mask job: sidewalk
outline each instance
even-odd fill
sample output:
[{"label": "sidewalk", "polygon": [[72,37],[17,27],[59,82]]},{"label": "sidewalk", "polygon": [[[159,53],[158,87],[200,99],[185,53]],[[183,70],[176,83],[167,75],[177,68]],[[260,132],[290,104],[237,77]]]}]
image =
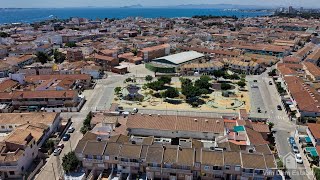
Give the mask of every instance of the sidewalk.
[{"label": "sidewalk", "polygon": [[305,154],[304,153],[303,149],[301,148],[301,144],[299,142],[299,137],[296,135],[298,135],[295,131],[294,136],[295,142],[296,142],[301,156],[303,161],[303,165],[306,171],[306,172],[308,179],[313,180],[316,178],[314,177],[312,169],[310,168],[310,164]]}]

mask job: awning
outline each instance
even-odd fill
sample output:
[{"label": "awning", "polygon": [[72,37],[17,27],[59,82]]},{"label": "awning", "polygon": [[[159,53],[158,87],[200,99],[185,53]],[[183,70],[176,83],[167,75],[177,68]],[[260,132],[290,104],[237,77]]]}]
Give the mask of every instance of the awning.
[{"label": "awning", "polygon": [[308,143],[312,143],[311,138],[308,136],[305,137],[305,142]]},{"label": "awning", "polygon": [[318,154],[315,147],[306,147],[305,151],[311,155],[313,157],[318,157]]}]

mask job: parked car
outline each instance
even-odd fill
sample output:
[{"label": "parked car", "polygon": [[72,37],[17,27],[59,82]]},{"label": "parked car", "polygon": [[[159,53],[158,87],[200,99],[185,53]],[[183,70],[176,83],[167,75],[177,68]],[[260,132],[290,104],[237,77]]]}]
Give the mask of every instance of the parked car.
[{"label": "parked car", "polygon": [[303,162],[302,158],[300,154],[295,154],[295,159],[298,164],[303,164]]},{"label": "parked car", "polygon": [[258,114],[259,113],[261,113],[262,112],[259,106],[257,109]]},{"label": "parked car", "polygon": [[69,133],[73,133],[75,130],[75,128],[73,127],[69,127],[67,131]]},{"label": "parked car", "polygon": [[298,152],[299,154],[299,150],[296,144],[293,144],[292,147],[292,151],[297,154]]},{"label": "parked car", "polygon": [[58,148],[64,149],[62,148],[64,148],[64,144],[63,143],[59,143],[57,147]]},{"label": "parked car", "polygon": [[277,105],[277,109],[280,110],[282,110],[282,107],[279,105]]},{"label": "parked car", "polygon": [[58,148],[54,150],[53,155],[56,156],[60,155],[60,154],[62,150],[61,148]]},{"label": "parked car", "polygon": [[293,144],[297,144],[296,143],[293,137],[289,137],[288,140],[288,141],[291,147]]},{"label": "parked car", "polygon": [[253,82],[257,82],[257,80],[253,80]]},{"label": "parked car", "polygon": [[138,113],[138,108],[133,108],[133,113]]},{"label": "parked car", "polygon": [[70,134],[66,133],[63,137],[62,140],[64,141],[68,141],[70,138]]}]

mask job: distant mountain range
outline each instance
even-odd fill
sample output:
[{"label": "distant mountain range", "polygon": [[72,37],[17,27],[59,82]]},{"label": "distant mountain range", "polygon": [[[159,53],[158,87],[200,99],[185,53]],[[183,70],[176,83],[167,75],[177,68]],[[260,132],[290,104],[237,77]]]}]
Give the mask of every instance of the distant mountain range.
[{"label": "distant mountain range", "polygon": [[135,4],[137,5],[124,6],[119,8],[169,8],[194,9],[258,9],[267,8],[271,8],[273,7],[264,6],[248,5],[244,5],[226,4],[186,4],[170,6],[144,6],[140,4]]},{"label": "distant mountain range", "polygon": [[124,6],[119,8],[144,8],[141,4],[135,4],[137,5]]}]

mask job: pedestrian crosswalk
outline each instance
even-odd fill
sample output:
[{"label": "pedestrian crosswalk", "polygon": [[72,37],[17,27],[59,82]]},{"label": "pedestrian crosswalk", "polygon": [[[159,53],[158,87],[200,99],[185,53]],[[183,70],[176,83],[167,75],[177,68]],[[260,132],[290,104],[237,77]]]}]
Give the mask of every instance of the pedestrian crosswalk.
[{"label": "pedestrian crosswalk", "polygon": [[269,119],[280,120],[286,120],[289,118],[285,116],[270,116]]}]

